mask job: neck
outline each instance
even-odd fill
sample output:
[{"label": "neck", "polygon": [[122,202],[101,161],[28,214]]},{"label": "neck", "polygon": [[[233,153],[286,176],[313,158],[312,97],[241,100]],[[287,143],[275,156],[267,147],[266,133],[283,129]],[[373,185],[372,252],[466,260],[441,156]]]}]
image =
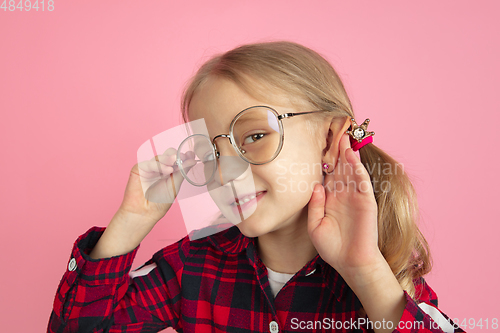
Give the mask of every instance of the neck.
[{"label": "neck", "polygon": [[318,254],[308,235],[307,226],[307,205],[303,210],[285,222],[281,228],[268,233],[257,238],[257,251],[262,261],[267,267],[276,272],[293,274],[300,270],[303,266]]}]

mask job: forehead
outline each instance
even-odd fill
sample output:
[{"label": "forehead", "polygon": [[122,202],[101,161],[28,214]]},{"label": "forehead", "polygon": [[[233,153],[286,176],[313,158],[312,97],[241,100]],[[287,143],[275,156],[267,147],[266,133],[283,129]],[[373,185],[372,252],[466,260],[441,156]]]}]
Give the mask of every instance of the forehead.
[{"label": "forehead", "polygon": [[203,118],[204,119],[211,137],[224,133],[228,133],[230,124],[234,117],[241,111],[252,106],[260,105],[264,105],[272,107],[280,113],[285,112],[291,112],[292,108],[288,98],[283,93],[273,92],[269,92],[268,98],[264,97],[257,99],[246,92],[231,80],[215,77],[210,77],[198,87],[191,100],[189,105],[188,112],[189,121],[192,121]]}]

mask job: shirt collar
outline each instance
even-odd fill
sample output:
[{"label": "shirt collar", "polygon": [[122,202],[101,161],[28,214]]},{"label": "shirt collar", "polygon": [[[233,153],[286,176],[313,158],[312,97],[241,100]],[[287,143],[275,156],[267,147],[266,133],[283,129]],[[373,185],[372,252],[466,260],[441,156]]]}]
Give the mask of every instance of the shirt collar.
[{"label": "shirt collar", "polygon": [[255,238],[251,238],[246,236],[242,234],[235,224],[234,226],[222,231],[209,236],[208,237],[209,242],[215,247],[221,251],[226,254],[238,254],[247,248],[250,243],[255,244]]},{"label": "shirt collar", "polygon": [[[246,253],[252,257],[256,255],[255,238],[244,236],[236,226],[232,226],[232,227],[209,236],[208,237],[209,242],[215,247],[226,254],[233,255],[241,253],[248,249],[251,253]],[[326,283],[335,296],[340,301],[345,293],[350,289],[340,274],[332,267],[321,258],[318,254],[312,259],[299,271],[299,275],[307,276],[316,273],[321,273]]]}]

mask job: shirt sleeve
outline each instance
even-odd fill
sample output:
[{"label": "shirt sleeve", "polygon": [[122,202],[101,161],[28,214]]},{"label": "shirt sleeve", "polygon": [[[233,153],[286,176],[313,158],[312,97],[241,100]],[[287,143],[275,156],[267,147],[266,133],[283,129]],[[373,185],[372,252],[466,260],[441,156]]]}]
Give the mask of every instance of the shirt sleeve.
[{"label": "shirt sleeve", "polygon": [[430,287],[423,277],[414,281],[416,290],[417,300],[412,299],[406,291],[404,292],[407,302],[405,309],[396,329],[392,333],[404,333],[417,332],[422,333],[426,332],[439,333],[465,332],[452,321],[448,316],[438,309],[438,301],[436,293]]},{"label": "shirt sleeve", "polygon": [[[180,307],[180,278],[182,272],[181,256],[179,252],[185,238],[155,253],[153,257],[135,271],[130,272],[131,266],[140,245],[127,254],[101,259],[92,259],[89,254],[106,228],[93,227],[77,239],[73,247],[68,265],[57,289],[49,322],[47,333],[92,332],[158,332],[170,326],[178,330]],[[164,258],[165,254],[169,254],[174,258],[170,263]]]}]

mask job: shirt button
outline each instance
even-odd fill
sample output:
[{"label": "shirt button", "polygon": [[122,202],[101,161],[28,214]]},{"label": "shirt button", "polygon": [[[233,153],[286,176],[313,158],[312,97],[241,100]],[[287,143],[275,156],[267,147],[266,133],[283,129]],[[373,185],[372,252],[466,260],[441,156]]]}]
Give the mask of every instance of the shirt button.
[{"label": "shirt button", "polygon": [[277,333],[279,332],[278,325],[276,321],[271,321],[269,325],[270,329],[270,332],[273,333]]},{"label": "shirt button", "polygon": [[69,263],[68,265],[68,269],[69,271],[73,271],[76,270],[77,267],[76,260],[75,258],[72,258]]}]

